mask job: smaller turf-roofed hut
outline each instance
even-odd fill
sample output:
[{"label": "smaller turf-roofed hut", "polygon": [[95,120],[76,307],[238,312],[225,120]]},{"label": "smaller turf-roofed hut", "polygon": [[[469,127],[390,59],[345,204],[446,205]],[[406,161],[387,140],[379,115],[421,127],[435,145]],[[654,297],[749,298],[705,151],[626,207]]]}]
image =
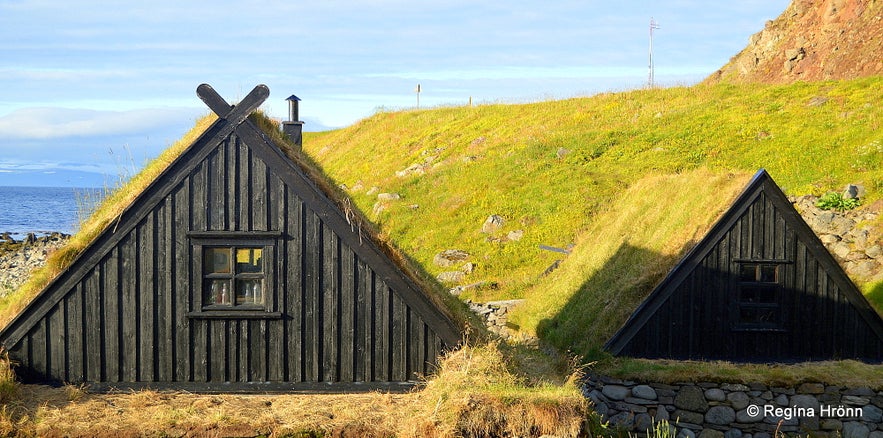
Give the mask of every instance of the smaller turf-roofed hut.
[{"label": "smaller turf-roofed hut", "polygon": [[613,354],[633,357],[707,360],[726,360],[740,362],[792,362],[840,359],[856,359],[869,362],[883,362],[883,321],[766,172],[761,170],[702,240],[669,272],[604,347]]},{"label": "smaller turf-roofed hut", "polygon": [[313,390],[340,391],[404,388],[431,371],[442,351],[460,342],[463,325],[448,306],[422,286],[421,278],[360,222],[360,216],[294,151],[253,112],[270,94],[265,85],[258,86],[236,106],[231,106],[210,87],[202,84],[196,91],[219,118],[142,191],[127,209],[86,247],[66,270],[48,284],[0,333],[0,341],[26,381],[86,382],[96,387],[148,387],[208,391]]}]

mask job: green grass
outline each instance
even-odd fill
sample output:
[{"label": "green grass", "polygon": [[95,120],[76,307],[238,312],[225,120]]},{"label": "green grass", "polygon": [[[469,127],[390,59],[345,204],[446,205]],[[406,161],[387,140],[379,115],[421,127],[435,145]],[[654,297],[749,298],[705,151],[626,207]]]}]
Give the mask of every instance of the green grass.
[{"label": "green grass", "polygon": [[[537,249],[540,244],[564,248],[592,226],[595,217],[618,203],[629,202],[622,193],[646,175],[679,174],[699,167],[721,175],[732,171],[752,173],[763,166],[789,194],[822,194],[850,183],[864,184],[868,191],[867,204],[881,197],[883,185],[883,133],[879,130],[882,119],[883,78],[873,78],[838,82],[800,83],[785,86],[751,85],[695,86],[601,94],[591,97],[517,105],[487,105],[378,113],[345,129],[305,135],[305,149],[337,183],[345,185],[357,206],[379,225],[381,232],[434,276],[447,269],[431,264],[435,253],[452,248],[467,250],[478,267],[464,282],[491,281],[501,287],[466,293],[466,298],[478,300],[520,298],[538,284],[540,274],[561,255]],[[506,218],[504,229],[494,237],[480,233],[481,223],[492,213]],[[371,216],[377,199],[372,187],[379,191],[400,193],[403,199],[389,202],[379,215]],[[427,164],[425,174],[399,177],[395,174],[416,163]],[[511,230],[525,231],[521,241],[500,241]],[[816,95],[828,98],[821,106],[807,105]]]},{"label": "green grass", "polygon": [[671,175],[645,177],[621,193],[623,201],[615,204],[608,211],[598,214],[590,227],[580,234],[573,251],[557,270],[545,280],[525,292],[526,302],[512,311],[509,321],[528,333],[535,334],[562,349],[569,349],[578,355],[593,357],[597,349],[610,338],[658,282],[692,245],[702,238],[712,223],[732,202],[750,178],[751,174],[721,174],[702,169]]},{"label": "green grass", "polygon": [[[863,184],[868,191],[863,206],[883,198],[883,106],[883,77],[853,80],[781,85],[706,85],[634,91],[520,105],[487,105],[378,113],[342,130],[306,135],[305,149],[335,182],[345,187],[357,206],[379,225],[380,232],[433,275],[451,269],[433,265],[434,254],[446,249],[465,249],[478,267],[463,283],[485,281],[499,286],[467,291],[462,298],[482,301],[525,297],[526,303],[512,312],[509,323],[526,334],[538,334],[546,341],[584,357],[602,360],[604,370],[612,374],[635,369],[632,362],[609,361],[599,349],[661,278],[706,231],[759,168],[765,168],[790,196],[840,191],[847,183]],[[791,368],[759,368],[735,378],[776,379],[779,374],[816,378]],[[689,373],[678,367],[659,367],[652,375],[663,381],[669,376],[705,375],[700,368],[688,364]],[[491,237],[479,231],[484,220],[493,213],[506,219],[503,229]],[[883,286],[859,284],[879,311],[883,309]],[[373,216],[377,192],[400,193],[403,199],[384,203],[387,208]],[[814,375],[841,376],[844,365],[835,362]],[[538,249],[539,245],[562,247],[576,245],[568,256]],[[395,174],[417,163],[425,172],[402,177]],[[511,230],[525,231],[520,241],[506,241],[505,236]],[[557,259],[564,259],[557,270],[545,277],[542,273]],[[809,105],[816,96],[828,99],[823,105]]]}]

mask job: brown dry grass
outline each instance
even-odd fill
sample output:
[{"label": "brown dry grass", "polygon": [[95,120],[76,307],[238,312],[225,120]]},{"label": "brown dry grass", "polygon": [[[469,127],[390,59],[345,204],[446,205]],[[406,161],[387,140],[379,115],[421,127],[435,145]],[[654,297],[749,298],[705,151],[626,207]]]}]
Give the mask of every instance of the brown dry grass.
[{"label": "brown dry grass", "polygon": [[418,393],[400,394],[375,393],[340,395],[202,395],[192,393],[144,391],[116,394],[89,394],[75,388],[55,388],[37,385],[21,385],[21,399],[6,406],[5,421],[0,422],[0,434],[9,435],[70,436],[385,436],[396,435],[401,424],[414,417],[420,408]]},{"label": "brown dry grass", "polygon": [[378,393],[338,394],[211,395],[147,390],[112,394],[92,394],[76,386],[55,387],[15,384],[13,395],[0,406],[0,436],[299,436],[372,437],[537,436],[548,434],[565,437],[577,436],[583,428],[589,407],[576,384],[578,373],[566,378],[567,364],[549,368],[556,360],[534,361],[539,351],[492,343],[478,346],[466,346],[447,355],[442,361],[437,374],[418,391],[401,394]]}]

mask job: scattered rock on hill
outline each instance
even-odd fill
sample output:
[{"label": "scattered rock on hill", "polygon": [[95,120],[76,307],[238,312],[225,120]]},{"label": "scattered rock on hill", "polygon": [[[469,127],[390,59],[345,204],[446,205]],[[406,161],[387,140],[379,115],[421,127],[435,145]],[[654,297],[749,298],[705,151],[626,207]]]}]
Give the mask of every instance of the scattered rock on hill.
[{"label": "scattered rock on hill", "polygon": [[468,252],[458,249],[448,249],[436,254],[433,260],[434,263],[439,266],[446,267],[453,266],[459,263],[467,260],[470,256]]},{"label": "scattered rock on hill", "polygon": [[524,231],[519,229],[520,230],[514,230],[509,232],[506,237],[508,241],[518,241],[522,239],[524,235]]},{"label": "scattered rock on hill", "polygon": [[378,202],[379,201],[390,201],[397,200],[401,199],[401,195],[397,193],[381,193],[377,195]]},{"label": "scattered rock on hill", "polygon": [[506,221],[500,216],[495,214],[488,217],[482,226],[481,233],[492,234],[498,231],[502,228]]},{"label": "scattered rock on hill", "polygon": [[439,282],[444,283],[458,283],[462,282],[465,278],[465,272],[461,271],[447,271],[439,274],[436,278]]}]

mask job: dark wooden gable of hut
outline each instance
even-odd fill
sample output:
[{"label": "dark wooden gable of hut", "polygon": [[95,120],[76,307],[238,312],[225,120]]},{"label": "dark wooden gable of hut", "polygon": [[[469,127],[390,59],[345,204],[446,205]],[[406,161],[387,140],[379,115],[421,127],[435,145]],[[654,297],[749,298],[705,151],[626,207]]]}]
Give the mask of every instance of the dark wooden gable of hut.
[{"label": "dark wooden gable of hut", "polygon": [[792,362],[851,358],[872,362],[883,362],[883,322],[768,174],[761,170],[718,222],[653,291],[604,347],[613,354],[634,357],[684,359],[717,359],[744,362]]},{"label": "dark wooden gable of hut", "polygon": [[0,333],[0,340],[25,380],[86,382],[98,387],[154,386],[202,391],[271,390],[316,390],[339,391],[399,388],[429,372],[443,349],[459,343],[461,330],[444,307],[436,304],[377,243],[351,222],[349,215],[248,118],[270,92],[260,85],[234,108],[205,84],[197,92],[220,118],[139,195],[115,223],[96,238],[63,274],[50,283],[19,316]]}]

